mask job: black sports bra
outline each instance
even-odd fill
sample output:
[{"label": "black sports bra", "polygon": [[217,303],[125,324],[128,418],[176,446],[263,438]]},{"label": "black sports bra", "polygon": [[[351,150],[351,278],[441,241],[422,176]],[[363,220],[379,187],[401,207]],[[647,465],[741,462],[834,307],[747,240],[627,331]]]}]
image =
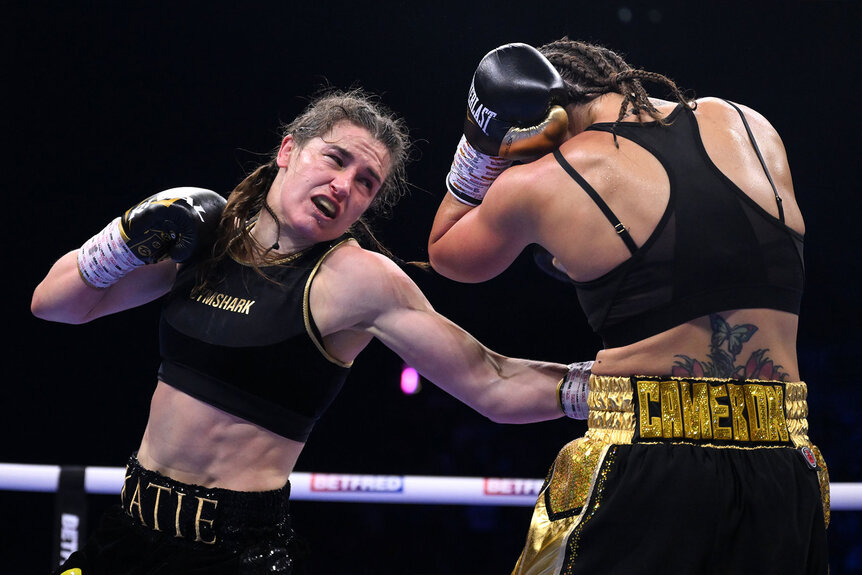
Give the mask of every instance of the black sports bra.
[{"label": "black sports bra", "polygon": [[251,267],[226,258],[217,267],[217,275],[222,281],[202,294],[191,294],[197,276],[194,266],[183,266],[163,308],[160,324],[160,345],[162,360],[158,377],[167,384],[213,406],[293,440],[305,441],[316,422],[338,394],[351,367],[330,356],[325,350],[311,315],[308,298],[317,271],[323,259],[345,239],[316,245],[297,260],[283,266],[263,267],[271,279],[263,278]]},{"label": "black sports bra", "polygon": [[693,111],[686,106],[678,105],[667,118],[667,124],[622,122],[594,124],[587,129],[615,133],[636,143],[654,155],[666,170],[670,183],[670,194],[667,207],[654,231],[642,246],[637,246],[624,226],[590,185],[572,168],[559,151],[553,152],[557,161],[598,205],[632,253],[630,258],[601,277],[585,282],[574,282],[580,303],[592,328],[601,336],[606,347],[618,347],[630,344],[701,316],[732,309],[769,308],[798,314],[804,285],[803,237],[785,224],[781,200],[742,111],[732,104],[740,114],[755,150],[772,185],[779,208],[779,218],[772,217],[722,173],[710,159],[703,145]]}]

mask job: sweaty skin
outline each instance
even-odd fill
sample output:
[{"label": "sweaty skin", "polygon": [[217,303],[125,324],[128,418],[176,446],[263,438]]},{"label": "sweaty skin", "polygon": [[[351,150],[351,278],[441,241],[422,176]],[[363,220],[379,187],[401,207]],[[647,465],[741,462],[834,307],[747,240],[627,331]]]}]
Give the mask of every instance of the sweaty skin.
[{"label": "sweaty skin", "polygon": [[[503,272],[527,246],[536,242],[552,253],[559,267],[577,281],[597,279],[632,256],[598,207],[549,154],[532,162],[510,167],[492,184],[481,206],[470,209],[447,195],[440,205],[429,239],[429,255],[432,266],[443,275],[462,282],[483,282]],[[610,133],[583,130],[595,122],[614,122],[618,117],[622,96],[611,93],[595,99],[589,105],[569,106],[569,139],[559,148],[567,160],[590,183],[628,229],[638,247],[649,238],[665,210],[669,199],[669,178],[656,158],[632,141],[618,137],[618,149]],[[699,99],[695,114],[706,151],[719,170],[773,217],[779,216],[774,193],[736,111],[718,98]],[[715,328],[707,315],[623,347],[603,349],[596,356],[593,373],[604,375],[668,374],[685,369],[685,357],[691,365],[708,363]],[[717,315],[730,326],[747,325],[756,326],[738,359],[748,365],[759,364],[758,374],[768,374],[767,364],[782,366],[774,378],[795,380],[799,378],[795,344],[798,320],[794,314],[768,309],[721,310]],[[796,202],[784,147],[773,127],[758,112],[742,107],[782,199],[787,226],[804,234],[804,223]],[[664,117],[674,109],[675,102],[653,101]]]}]

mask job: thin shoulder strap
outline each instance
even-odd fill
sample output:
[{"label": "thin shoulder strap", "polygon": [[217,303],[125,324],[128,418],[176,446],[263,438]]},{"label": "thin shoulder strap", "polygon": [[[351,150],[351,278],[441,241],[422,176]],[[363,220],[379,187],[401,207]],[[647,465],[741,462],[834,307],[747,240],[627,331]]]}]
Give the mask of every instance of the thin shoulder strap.
[{"label": "thin shoulder strap", "polygon": [[736,110],[739,114],[759,160],[764,171],[773,190],[777,204],[779,215],[779,219],[783,224],[785,219],[782,200],[779,194],[769,171],[745,116],[741,109],[735,104],[728,100],[724,100]]},{"label": "thin shoulder strap", "polygon": [[616,231],[631,253],[634,254],[638,248],[626,228],[618,219],[601,197],[598,194],[574,168],[569,164],[560,151],[556,149],[553,154],[559,164],[587,193],[601,210],[610,223],[612,224]]}]

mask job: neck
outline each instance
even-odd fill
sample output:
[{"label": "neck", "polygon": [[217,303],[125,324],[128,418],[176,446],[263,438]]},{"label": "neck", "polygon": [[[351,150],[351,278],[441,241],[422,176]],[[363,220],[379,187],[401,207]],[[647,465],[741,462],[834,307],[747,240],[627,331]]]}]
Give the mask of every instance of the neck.
[{"label": "neck", "polygon": [[[571,104],[569,110],[570,132],[576,135],[595,123],[617,122],[623,99],[622,95],[615,92],[610,92],[599,96],[585,103],[579,104]],[[622,119],[633,120],[634,116],[629,116]],[[645,113],[644,118],[647,120],[651,119]]]},{"label": "neck", "polygon": [[278,220],[274,211],[267,203],[260,213],[250,233],[258,246],[257,256],[266,259],[286,257],[300,252],[307,248],[307,245],[298,245],[290,238],[284,234],[286,226]]}]

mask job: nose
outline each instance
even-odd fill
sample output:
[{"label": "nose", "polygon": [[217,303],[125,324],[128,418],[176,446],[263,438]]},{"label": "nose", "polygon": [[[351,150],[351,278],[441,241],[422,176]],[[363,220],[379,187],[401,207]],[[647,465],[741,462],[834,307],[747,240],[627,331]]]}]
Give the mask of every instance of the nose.
[{"label": "nose", "polygon": [[330,188],[334,196],[338,199],[346,198],[349,194],[352,185],[353,177],[346,169],[336,175],[332,180],[330,184]]}]

